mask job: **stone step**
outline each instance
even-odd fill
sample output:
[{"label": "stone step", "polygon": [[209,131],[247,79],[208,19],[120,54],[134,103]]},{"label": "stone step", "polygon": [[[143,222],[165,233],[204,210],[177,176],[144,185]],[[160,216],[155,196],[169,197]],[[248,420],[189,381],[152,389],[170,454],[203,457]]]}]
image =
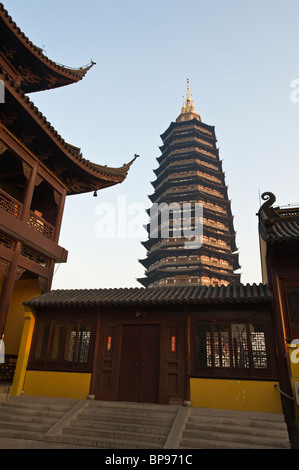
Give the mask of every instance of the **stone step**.
[{"label": "stone step", "polygon": [[0,421],[3,422],[10,422],[12,421],[18,423],[24,423],[22,422],[29,423],[27,422],[38,423],[46,424],[50,426],[57,422],[57,418],[45,417],[41,415],[39,416],[30,416],[17,414],[9,413],[1,413],[1,409],[0,411]]},{"label": "stone step", "polygon": [[227,449],[225,450],[234,449],[258,449],[262,450],[280,449],[275,446],[275,447],[268,446],[266,447],[262,445],[249,444],[234,442],[222,441],[218,440],[218,441],[206,439],[190,439],[192,438],[184,439],[184,437],[181,441],[180,450],[193,449]]},{"label": "stone step", "polygon": [[180,444],[180,448],[225,448],[230,449],[237,448],[290,449],[290,442],[286,424],[283,415],[270,413],[247,412],[231,410],[220,410],[192,408],[183,432]]},{"label": "stone step", "polygon": [[18,416],[26,416],[30,417],[35,416],[40,416],[59,419],[59,418],[65,413],[60,411],[46,410],[27,407],[21,407],[17,408],[13,407],[4,407],[0,406],[0,411],[2,416],[6,415],[13,416],[13,415]]},{"label": "stone step", "polygon": [[213,441],[221,441],[234,443],[251,445],[251,444],[269,447],[290,448],[289,441],[282,437],[276,437],[256,436],[249,434],[243,434],[230,432],[228,433],[224,432],[202,431],[196,430],[198,431],[190,430],[186,429],[183,434],[183,440],[190,438],[193,439],[207,439]]},{"label": "stone step", "polygon": [[66,444],[87,447],[93,447],[105,449],[154,449],[163,448],[163,445],[160,446],[155,443],[152,443],[147,440],[143,441],[126,440],[124,441],[116,439],[109,438],[109,439],[91,436],[79,436],[67,434],[62,433],[62,434],[55,436],[45,436],[44,439],[45,441],[50,442],[57,444]]},{"label": "stone step", "polygon": [[93,437],[97,439],[101,439],[102,438],[120,441],[138,441],[145,442],[150,441],[150,443],[157,444],[160,446],[165,443],[166,437],[148,432],[143,433],[135,432],[130,432],[122,431],[118,429],[112,430],[105,429],[83,428],[74,426],[72,424],[62,430],[62,434],[74,435],[87,437]]},{"label": "stone step", "polygon": [[169,431],[169,426],[161,425],[154,426],[145,424],[128,423],[127,421],[119,422],[112,422],[108,419],[104,421],[100,420],[96,421],[83,419],[83,416],[77,416],[77,419],[72,421],[72,426],[84,429],[84,428],[88,429],[92,428],[94,430],[118,430],[127,432],[146,433],[154,434],[163,436],[167,436]]},{"label": "stone step", "polygon": [[215,423],[231,425],[238,425],[241,427],[246,426],[250,426],[267,428],[286,429],[286,423],[279,414],[269,417],[268,415],[266,419],[256,418],[257,419],[244,417],[241,415],[235,415],[233,413],[232,417],[220,415],[221,416],[215,416],[215,414],[207,415],[209,414],[202,414],[196,410],[192,410],[192,414],[190,415],[189,422],[207,423],[207,419],[211,423]]},{"label": "stone step", "polygon": [[120,407],[112,408],[114,407],[106,407],[108,408],[94,406],[93,404],[88,406],[88,407],[84,409],[84,414],[88,414],[105,416],[113,414],[113,415],[129,417],[148,418],[146,417],[163,419],[167,420],[171,420],[177,411],[165,411],[163,406],[161,410],[144,408],[138,407],[137,409],[125,407],[124,408]]},{"label": "stone step", "polygon": [[105,422],[108,420],[112,423],[125,423],[138,425],[155,426],[160,426],[169,427],[172,423],[175,417],[170,417],[166,420],[167,419],[159,418],[158,416],[153,418],[149,416],[143,417],[145,416],[120,415],[115,413],[107,414],[96,414],[88,413],[84,410],[83,414],[78,415],[78,419],[80,419],[92,421]]},{"label": "stone step", "polygon": [[233,433],[259,436],[272,437],[282,437],[282,431],[285,431],[287,436],[287,432],[285,427],[278,429],[275,427],[268,426],[268,427],[257,426],[253,423],[245,426],[241,425],[238,423],[227,423],[223,424],[215,422],[205,422],[199,423],[194,420],[190,420],[186,426],[186,430],[189,430],[194,432],[205,431],[211,431],[225,433]]},{"label": "stone step", "polygon": [[11,401],[1,402],[1,408],[6,408],[25,409],[36,410],[51,411],[55,411],[63,413],[69,410],[69,406],[63,405],[44,403],[46,404],[40,403],[36,403],[27,401],[25,402],[15,401]]},{"label": "stone step", "polygon": [[44,433],[48,431],[51,425],[43,423],[43,422],[39,423],[35,423],[31,421],[29,422],[22,422],[18,421],[18,422],[11,420],[10,422],[9,420],[3,421],[0,420],[0,429],[11,429],[29,431]]},{"label": "stone step", "polygon": [[39,432],[13,429],[0,428],[0,438],[2,437],[8,439],[8,438],[12,439],[16,439],[29,440],[38,441],[42,440],[42,438],[43,434]]}]

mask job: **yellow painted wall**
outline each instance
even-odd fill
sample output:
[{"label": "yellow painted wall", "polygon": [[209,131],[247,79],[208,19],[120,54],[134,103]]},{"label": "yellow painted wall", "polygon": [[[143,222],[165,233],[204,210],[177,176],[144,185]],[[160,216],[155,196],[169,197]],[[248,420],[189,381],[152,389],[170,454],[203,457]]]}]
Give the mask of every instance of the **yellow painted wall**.
[{"label": "yellow painted wall", "polygon": [[4,335],[5,350],[6,354],[18,355],[22,334],[24,323],[24,307],[23,302],[30,299],[41,295],[41,291],[39,287],[37,279],[32,279],[22,280],[22,279],[15,282],[14,288],[7,319]]},{"label": "yellow painted wall", "polygon": [[[294,384],[295,382],[299,382],[299,337],[298,339],[298,344],[295,348],[290,346],[290,343],[288,346],[290,358],[291,374],[291,380],[293,387],[293,395],[295,399],[295,395]],[[294,403],[296,415],[296,419],[299,420],[299,405],[297,405],[296,401],[296,399]]]},{"label": "yellow painted wall", "polygon": [[220,379],[204,379],[192,378],[190,382],[192,406],[197,407],[248,411],[282,413],[280,393],[274,387],[278,382],[257,381]]},{"label": "yellow painted wall", "polygon": [[87,373],[56,372],[44,371],[27,371],[26,374],[24,386],[24,394],[32,396],[42,396],[64,398],[86,399],[89,393],[90,386],[91,374]]}]

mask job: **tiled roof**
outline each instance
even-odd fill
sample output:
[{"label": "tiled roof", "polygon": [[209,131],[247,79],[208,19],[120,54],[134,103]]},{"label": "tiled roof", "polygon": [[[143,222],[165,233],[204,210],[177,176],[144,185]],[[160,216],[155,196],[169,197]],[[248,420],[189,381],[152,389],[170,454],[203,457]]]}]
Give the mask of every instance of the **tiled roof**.
[{"label": "tiled roof", "polygon": [[[83,158],[80,149],[66,142],[51,124],[29,98],[21,89],[0,64],[0,78],[5,84],[6,88],[9,92],[13,92],[18,95],[18,99],[23,105],[25,109],[45,131],[72,162],[81,167],[86,173],[87,183],[84,184],[82,177],[79,188],[71,184],[72,180],[69,172],[65,178],[61,173],[60,178],[67,188],[68,194],[75,194],[99,189],[103,186],[103,182],[108,186],[123,182],[126,177],[132,165],[138,156],[136,153],[132,159],[121,167],[115,168],[97,164]],[[90,179],[98,186],[96,187],[91,186]],[[30,148],[30,144],[26,145]]]},{"label": "tiled roof", "polygon": [[141,288],[121,288],[99,289],[61,290],[55,290],[25,302],[24,304],[33,308],[52,307],[66,307],[83,306],[87,307],[96,306],[115,306],[120,305],[124,306],[137,305],[190,305],[213,304],[239,304],[266,303],[271,301],[272,297],[267,285],[259,284],[246,285],[240,284],[241,285],[217,286],[184,286]]},{"label": "tiled roof", "polygon": [[268,192],[263,194],[262,197],[266,201],[260,209],[258,214],[259,218],[259,230],[262,237],[265,241],[272,243],[292,241],[299,240],[299,208],[289,209],[282,209],[278,207],[276,208],[271,207],[277,199],[273,193]]},{"label": "tiled roof", "polygon": [[[79,81],[83,78],[89,69],[95,64],[92,60],[90,64],[83,67],[77,68],[71,68],[55,62],[51,60],[45,55],[40,47],[35,46],[13,20],[11,16],[10,16],[2,3],[0,3],[0,18],[2,21],[1,29],[5,27],[14,34],[18,41],[18,47],[20,47],[20,51],[22,51],[22,45],[24,48],[23,53],[29,50],[32,55],[32,59],[35,59],[35,70],[39,70],[39,73],[46,75],[54,71],[57,83],[53,84],[47,83],[47,88],[60,86]],[[39,83],[37,80],[36,83],[27,83],[24,89],[27,93],[44,89],[44,87],[39,88]],[[59,80],[59,76],[63,77],[65,81]],[[13,53],[16,55],[17,51],[13,49]]]}]

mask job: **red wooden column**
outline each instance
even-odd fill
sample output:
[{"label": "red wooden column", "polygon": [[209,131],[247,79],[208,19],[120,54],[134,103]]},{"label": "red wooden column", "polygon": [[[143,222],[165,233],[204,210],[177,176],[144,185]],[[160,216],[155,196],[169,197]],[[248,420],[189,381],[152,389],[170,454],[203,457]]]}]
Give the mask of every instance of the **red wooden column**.
[{"label": "red wooden column", "polygon": [[[54,190],[55,191],[54,195],[55,201],[57,205],[57,209],[55,227],[55,231],[53,241],[57,243],[58,244],[63,215],[66,197],[66,190],[61,194],[60,194]],[[49,268],[49,276],[47,280],[45,288],[44,287],[43,292],[48,292],[51,290],[54,272],[55,267],[55,263],[54,260],[51,260]]]},{"label": "red wooden column", "polygon": [[185,379],[185,404],[189,406],[190,405],[191,405],[190,399],[191,401],[190,390],[190,378],[191,374],[190,369],[190,356],[191,352],[190,347],[191,340],[190,319],[190,313],[186,308],[185,315],[185,362],[186,366]]},{"label": "red wooden column", "polygon": [[57,204],[57,212],[56,216],[55,231],[54,240],[57,244],[58,243],[60,232],[62,221],[65,203],[66,197],[66,190],[61,194],[55,193],[55,200]]},{"label": "red wooden column", "polygon": [[[29,173],[31,174],[27,176],[25,170],[25,175],[27,178],[27,184],[25,190],[24,198],[23,203],[23,207],[21,216],[21,220],[23,220],[23,221],[28,219],[33,195],[35,187],[38,170],[38,163],[36,163]],[[26,164],[26,168],[28,168],[27,166]]]},{"label": "red wooden column", "polygon": [[13,258],[8,269],[7,275],[5,277],[2,287],[0,298],[0,339],[3,336],[5,328],[6,322],[15,281],[17,277],[17,271],[20,254],[21,254],[22,244],[20,241],[17,241],[15,247]]},{"label": "red wooden column", "polygon": [[99,358],[100,336],[100,332],[101,322],[100,315],[98,312],[96,316],[95,337],[94,348],[92,366],[92,372],[90,386],[89,394],[89,398],[94,398],[96,394],[96,385],[97,371],[99,363]]}]

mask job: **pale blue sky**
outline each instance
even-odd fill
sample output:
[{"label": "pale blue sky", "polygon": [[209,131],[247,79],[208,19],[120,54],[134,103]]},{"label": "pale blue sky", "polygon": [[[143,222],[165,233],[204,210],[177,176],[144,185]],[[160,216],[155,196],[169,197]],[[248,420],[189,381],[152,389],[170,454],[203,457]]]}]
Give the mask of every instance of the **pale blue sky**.
[{"label": "pale blue sky", "polygon": [[143,276],[144,270],[139,261],[146,253],[139,240],[128,238],[100,239],[96,232],[100,203],[111,203],[117,209],[118,196],[126,197],[127,204],[137,203],[149,208],[150,202],[147,196],[154,191],[150,182],[155,179],[156,158],[160,155],[161,135],[179,115],[188,77],[196,109],[204,122],[215,127],[232,205],[243,283],[261,282],[261,276],[256,213],[259,207],[259,192],[272,191],[277,195],[277,205],[298,204],[299,104],[291,101],[291,82],[299,77],[299,1],[255,0],[248,2],[240,0],[184,0],[153,0],[149,1],[121,0],[110,1],[94,0],[54,0],[47,2],[36,0],[10,0],[3,4],[17,24],[35,45],[43,48],[50,59],[71,67],[83,66],[92,59],[97,63],[79,84],[31,95],[31,99],[66,141],[81,148],[84,157],[97,163],[117,167],[130,160],[136,152],[139,156],[124,184],[99,192],[97,199],[90,194],[67,198],[60,244],[69,251],[68,264],[59,266],[54,277],[53,288],[140,287],[135,278]]}]

